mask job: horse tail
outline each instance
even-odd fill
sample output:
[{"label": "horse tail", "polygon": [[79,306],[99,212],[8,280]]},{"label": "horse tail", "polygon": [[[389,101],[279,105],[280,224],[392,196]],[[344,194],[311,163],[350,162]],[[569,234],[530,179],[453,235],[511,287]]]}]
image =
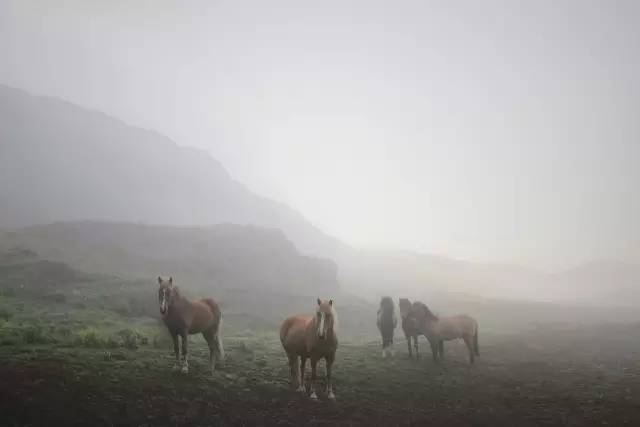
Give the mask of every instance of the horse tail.
[{"label": "horse tail", "polygon": [[479,352],[478,335],[478,327],[476,323],[475,333],[474,334],[473,340],[474,352],[476,356],[480,356]]},{"label": "horse tail", "polygon": [[219,329],[222,319],[222,313],[216,301],[210,298],[205,298],[204,300],[205,304],[209,307],[213,315]]},{"label": "horse tail", "polygon": [[283,346],[284,346],[291,324],[292,323],[290,319],[286,319],[281,326],[280,331],[280,340]]}]

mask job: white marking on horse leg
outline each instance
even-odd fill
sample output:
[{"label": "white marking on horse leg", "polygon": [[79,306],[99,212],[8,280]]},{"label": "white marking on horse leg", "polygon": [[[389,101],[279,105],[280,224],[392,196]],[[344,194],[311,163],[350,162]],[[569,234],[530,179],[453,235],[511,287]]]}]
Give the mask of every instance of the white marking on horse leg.
[{"label": "white marking on horse leg", "polygon": [[336,399],[335,395],[332,390],[329,390],[328,395],[328,399],[330,400],[334,400]]},{"label": "white marking on horse leg", "polygon": [[311,393],[310,398],[310,399],[315,400],[319,399],[318,398],[316,393],[314,389]]},{"label": "white marking on horse leg", "polygon": [[182,369],[182,373],[188,373],[189,367],[188,360],[188,356],[186,355],[185,354]]},{"label": "white marking on horse leg", "polygon": [[218,361],[222,364],[224,361],[226,357],[225,351],[223,345],[222,338],[220,334],[216,335],[216,340],[218,352]]}]

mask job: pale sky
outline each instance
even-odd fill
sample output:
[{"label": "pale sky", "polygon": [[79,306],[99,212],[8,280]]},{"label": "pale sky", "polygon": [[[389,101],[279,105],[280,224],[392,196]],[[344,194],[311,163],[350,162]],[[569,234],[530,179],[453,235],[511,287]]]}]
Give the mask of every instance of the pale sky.
[{"label": "pale sky", "polygon": [[1,0],[0,5],[0,83],[68,100],[167,135],[179,144],[204,148],[223,164],[234,177],[258,193],[287,203],[327,232],[358,248],[405,249],[484,261],[506,261],[546,267],[573,264],[596,258],[640,258],[640,1],[321,1],[49,1]]}]

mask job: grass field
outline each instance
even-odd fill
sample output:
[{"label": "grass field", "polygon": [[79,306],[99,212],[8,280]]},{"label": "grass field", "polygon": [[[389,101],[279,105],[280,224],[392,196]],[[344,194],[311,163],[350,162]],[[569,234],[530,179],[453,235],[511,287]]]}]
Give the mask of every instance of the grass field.
[{"label": "grass field", "polygon": [[591,324],[536,322],[525,328],[509,328],[510,318],[489,318],[490,309],[480,310],[480,359],[470,368],[463,343],[446,343],[446,360],[439,364],[433,362],[425,339],[421,339],[422,360],[408,360],[405,339],[396,330],[395,358],[382,359],[374,324],[375,305],[340,297],[341,337],[333,376],[337,402],[329,402],[322,391],[318,403],[288,389],[288,366],[277,336],[278,313],[307,305],[305,298],[273,296],[252,306],[241,296],[223,298],[225,314],[224,340],[228,358],[212,377],[208,367],[208,351],[201,337],[191,337],[190,373],[186,375],[172,371],[173,357],[170,339],[158,319],[155,289],[147,283],[87,277],[71,287],[22,287],[19,280],[0,282],[0,425],[248,425],[342,425],[346,426],[441,425],[451,426],[516,425],[640,425],[640,323],[595,323]]}]

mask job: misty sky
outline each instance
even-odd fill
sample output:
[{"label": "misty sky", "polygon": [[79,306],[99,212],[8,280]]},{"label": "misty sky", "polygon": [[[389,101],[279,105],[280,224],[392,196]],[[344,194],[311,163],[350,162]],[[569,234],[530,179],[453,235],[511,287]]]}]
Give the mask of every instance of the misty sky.
[{"label": "misty sky", "polygon": [[640,1],[410,1],[321,1],[45,1],[0,1],[0,83],[62,98],[168,135],[179,144],[203,147],[237,178],[256,192],[288,203],[324,230],[355,246],[374,248],[415,250],[477,260],[499,260],[543,266],[567,265],[596,258],[640,258]]}]

